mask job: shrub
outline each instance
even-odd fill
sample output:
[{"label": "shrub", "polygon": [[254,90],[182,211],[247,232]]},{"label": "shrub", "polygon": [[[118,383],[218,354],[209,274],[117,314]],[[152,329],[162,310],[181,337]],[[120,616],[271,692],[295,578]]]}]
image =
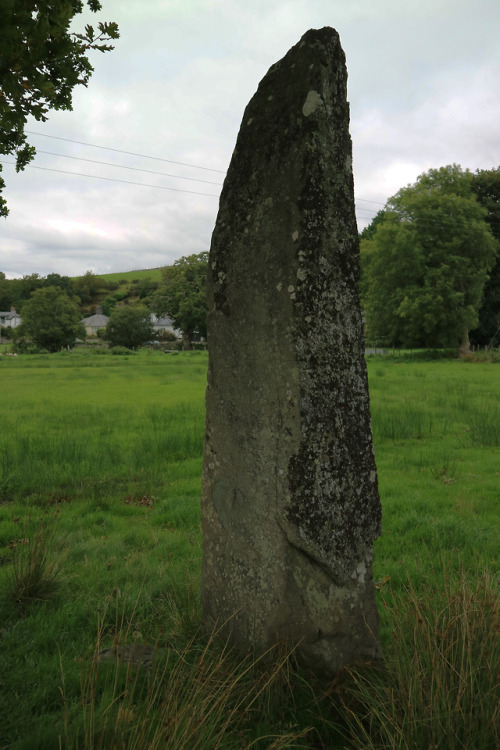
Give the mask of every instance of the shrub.
[{"label": "shrub", "polygon": [[145,308],[127,306],[114,309],[107,324],[105,337],[113,347],[118,346],[124,346],[133,349],[135,349],[153,338],[153,329],[149,311]]}]

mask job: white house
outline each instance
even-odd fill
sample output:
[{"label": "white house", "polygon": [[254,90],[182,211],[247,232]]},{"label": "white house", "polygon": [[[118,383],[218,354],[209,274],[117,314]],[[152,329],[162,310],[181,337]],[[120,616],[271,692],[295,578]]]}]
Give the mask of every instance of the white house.
[{"label": "white house", "polygon": [[83,319],[82,322],[85,328],[86,334],[89,336],[96,335],[97,331],[105,328],[109,320],[109,317],[103,314],[101,306],[97,306],[95,314]]},{"label": "white house", "polygon": [[159,333],[160,332],[168,331],[172,332],[179,338],[182,336],[181,331],[175,328],[173,321],[169,317],[165,316],[159,317],[151,313],[151,322],[152,322],[154,331]]},{"label": "white house", "polygon": [[[96,335],[97,331],[105,328],[109,320],[109,317],[103,314],[101,306],[97,306],[95,314],[83,319],[82,322],[88,336]],[[172,320],[166,316],[159,317],[153,314],[150,317],[155,332],[160,333],[166,331],[172,331],[178,338],[181,337],[181,332],[175,328]]]},{"label": "white house", "polygon": [[22,320],[20,316],[16,311],[14,307],[11,307],[10,311],[6,312],[0,311],[0,326],[5,327],[15,328],[21,324]]}]

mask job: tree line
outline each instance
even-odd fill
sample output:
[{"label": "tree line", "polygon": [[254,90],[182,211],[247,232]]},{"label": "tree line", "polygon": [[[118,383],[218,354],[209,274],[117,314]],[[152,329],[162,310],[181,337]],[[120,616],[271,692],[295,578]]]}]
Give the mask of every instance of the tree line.
[{"label": "tree line", "polygon": [[[365,316],[367,341],[379,345],[422,347],[458,346],[465,353],[471,342],[486,345],[497,343],[500,329],[500,264],[498,250],[500,239],[500,168],[471,172],[455,164],[423,173],[415,183],[396,192],[361,235],[361,267],[360,294]],[[71,109],[73,89],[79,85],[87,86],[93,71],[87,53],[92,50],[110,51],[120,32],[115,22],[99,22],[96,29],[88,23],[80,34],[70,30],[72,22],[83,10],[84,0],[57,0],[45,5],[28,0],[22,3],[3,2],[0,36],[2,59],[0,74],[0,155],[14,155],[17,171],[23,170],[37,152],[27,141],[25,129],[28,116],[44,122],[51,110]],[[160,314],[168,314],[182,331],[187,348],[194,334],[206,334],[206,303],[204,283],[207,253],[180,259],[166,271],[159,289],[151,287],[139,295],[145,306]],[[32,297],[49,299],[48,288],[58,288],[73,303],[90,304],[95,296],[95,279],[89,273],[78,282],[53,273],[43,280],[36,274],[14,281],[6,287],[5,275],[0,273],[0,310],[13,306],[29,314]],[[124,299],[116,292],[101,300],[105,314],[118,313]],[[0,218],[9,214],[1,193],[5,183],[0,174]],[[85,0],[90,11],[101,11],[100,0]]]},{"label": "tree line", "polygon": [[[454,164],[426,171],[412,184],[400,189],[386,204],[360,236],[361,273],[360,278],[360,296],[365,318],[365,335],[368,342],[376,345],[423,348],[450,347],[466,353],[472,343],[486,346],[500,343],[500,167],[472,172]],[[157,311],[171,316],[188,337],[193,330],[206,334],[206,303],[205,280],[208,252],[178,260],[163,272],[163,282],[153,299]]]},{"label": "tree line", "polygon": [[81,320],[100,307],[109,320],[105,328],[99,334],[113,346],[123,346],[134,349],[157,336],[153,329],[151,314],[170,317],[174,327],[182,333],[182,348],[190,349],[195,336],[206,337],[206,305],[205,282],[208,252],[183,257],[162,269],[162,280],[158,282],[148,277],[134,280],[126,287],[118,281],[108,281],[90,271],[75,279],[54,273],[45,277],[35,274],[26,275],[19,279],[7,279],[4,273],[0,271],[0,309],[8,311],[13,306],[23,319],[21,325],[13,329],[5,328],[0,333],[13,339],[17,351],[27,352],[42,350],[55,351],[73,345],[77,339],[84,339],[86,334]]},{"label": "tree line", "polygon": [[[500,168],[471,172],[453,164],[426,172],[391,197],[360,236],[361,277],[360,296],[365,318],[365,334],[368,343],[380,346],[415,347],[453,347],[465,354],[471,343],[487,346],[500,343]],[[0,307],[19,306],[24,322],[17,334],[37,339],[33,326],[28,333],[28,320],[32,318],[36,328],[51,328],[51,344],[45,334],[38,336],[38,345],[47,348],[71,345],[71,339],[80,337],[82,310],[98,301],[111,318],[105,334],[112,343],[135,347],[154,337],[150,325],[150,313],[169,316],[182,334],[184,348],[190,348],[194,335],[205,337],[207,308],[205,284],[208,252],[183,257],[163,269],[161,281],[139,280],[126,293],[118,290],[118,282],[106,282],[90,271],[76,280],[50,273],[45,279],[35,274],[10,281],[0,272]],[[55,335],[54,315],[44,314],[50,308],[59,310],[60,336]],[[72,319],[69,329],[61,321]]]}]

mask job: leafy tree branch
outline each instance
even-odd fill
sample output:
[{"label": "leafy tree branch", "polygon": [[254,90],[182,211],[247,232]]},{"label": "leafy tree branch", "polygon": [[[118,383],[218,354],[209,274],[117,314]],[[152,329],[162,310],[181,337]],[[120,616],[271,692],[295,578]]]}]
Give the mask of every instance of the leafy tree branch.
[{"label": "leafy tree branch", "polygon": [[[104,52],[114,49],[108,42],[119,38],[118,25],[113,22],[99,22],[96,31],[92,25],[86,25],[84,34],[70,32],[69,28],[74,16],[82,12],[85,3],[79,0],[0,0],[0,155],[15,155],[17,172],[23,170],[35,156],[37,150],[28,143],[25,128],[28,116],[32,116],[38,121],[45,122],[50,110],[72,110],[72,91],[77,84],[87,86],[94,69],[87,56],[87,51],[96,50]],[[0,216],[8,216],[7,204],[1,193],[6,183],[0,176]],[[93,13],[102,9],[99,0],[87,0],[87,5]]]}]

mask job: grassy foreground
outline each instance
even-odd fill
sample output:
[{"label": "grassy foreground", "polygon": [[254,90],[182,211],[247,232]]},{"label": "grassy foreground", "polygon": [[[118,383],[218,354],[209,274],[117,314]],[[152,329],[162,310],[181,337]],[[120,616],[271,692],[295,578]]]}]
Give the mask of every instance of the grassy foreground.
[{"label": "grassy foreground", "polygon": [[[500,456],[500,366],[488,363],[368,361],[374,437],[384,515],[383,536],[376,542],[375,565],[386,672],[374,673],[368,665],[347,671],[331,684],[314,682],[298,669],[292,650],[283,649],[265,663],[240,660],[215,636],[198,632],[201,543],[199,504],[207,354],[199,352],[170,355],[154,352],[118,356],[85,352],[4,358],[0,362],[2,421],[0,444],[0,748],[316,748],[495,749],[500,745],[498,571]],[[155,661],[139,666],[97,656],[112,645],[118,650],[135,642],[155,645]]]}]

